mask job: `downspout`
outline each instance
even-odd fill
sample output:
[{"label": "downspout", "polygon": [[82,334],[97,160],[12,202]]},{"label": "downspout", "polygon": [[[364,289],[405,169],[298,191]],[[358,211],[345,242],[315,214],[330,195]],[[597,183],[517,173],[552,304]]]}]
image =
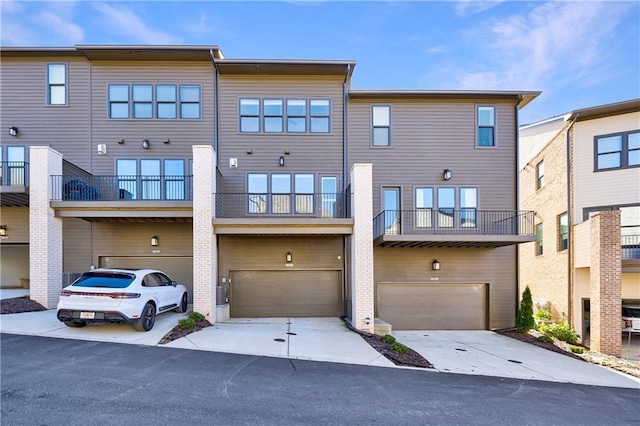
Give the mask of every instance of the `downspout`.
[{"label": "downspout", "polygon": [[[515,123],[515,154],[516,166],[515,181],[516,203],[516,212],[518,212],[520,208],[519,191],[520,186],[519,183],[519,132],[519,106],[525,96],[521,94],[519,100],[514,107]],[[520,272],[520,267],[519,256],[520,246],[516,245],[516,286],[515,297],[516,319],[519,308]]]},{"label": "downspout", "polygon": [[215,161],[216,170],[218,166],[218,131],[219,127],[218,122],[218,69],[216,63],[215,57],[212,49],[210,49],[210,54],[214,68],[214,142],[214,150],[216,162]]},{"label": "downspout", "polygon": [[566,152],[567,174],[567,221],[569,242],[568,247],[567,274],[568,280],[567,290],[568,302],[568,323],[570,327],[575,329],[575,323],[573,315],[573,266],[572,268],[573,260],[573,252],[572,248],[574,239],[573,230],[573,217],[571,197],[572,197],[571,186],[571,170],[572,166],[571,159],[571,143],[570,132],[580,113],[576,113],[566,131]]},{"label": "downspout", "polygon": [[[349,195],[346,194],[347,184],[347,102],[348,93],[347,88],[347,83],[348,77],[351,71],[351,64],[348,64],[343,83],[343,180],[343,196],[345,200]],[[347,246],[346,241],[349,236],[343,236],[343,279],[344,287],[343,291],[345,304],[344,307],[344,317],[348,318],[351,322],[351,310],[348,305],[352,297],[347,290],[350,286],[349,276],[351,275],[349,266],[351,260],[347,251]]]}]

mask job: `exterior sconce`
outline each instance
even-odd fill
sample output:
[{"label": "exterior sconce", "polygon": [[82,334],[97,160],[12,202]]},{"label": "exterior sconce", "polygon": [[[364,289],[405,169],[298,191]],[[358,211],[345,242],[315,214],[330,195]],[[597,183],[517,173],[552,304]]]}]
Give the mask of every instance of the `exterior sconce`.
[{"label": "exterior sconce", "polygon": [[155,246],[154,247],[159,245],[159,240],[157,236],[152,236],[150,240],[150,241],[151,246]]},{"label": "exterior sconce", "polygon": [[122,145],[123,144],[125,143],[124,139],[122,139],[117,142],[117,143]]},{"label": "exterior sconce", "polygon": [[9,128],[9,132],[10,136],[16,137],[18,133],[18,128],[14,126],[13,126]]},{"label": "exterior sconce", "polygon": [[445,169],[443,173],[443,179],[446,181],[450,180],[452,177],[452,173],[450,169]]},{"label": "exterior sconce", "polygon": [[280,156],[279,159],[279,164],[281,167],[285,165],[285,163],[284,156]]},{"label": "exterior sconce", "polygon": [[292,254],[291,252],[287,252],[286,256],[285,254],[285,259],[286,263],[292,263]]},{"label": "exterior sconce", "polygon": [[162,143],[166,144],[170,144],[170,139],[169,138]]},{"label": "exterior sconce", "polygon": [[435,259],[434,259],[432,263],[432,269],[435,271],[441,270],[440,269],[441,266],[439,261]]},{"label": "exterior sconce", "polygon": [[364,320],[365,324],[368,325],[372,322],[371,321],[370,317],[366,317]]},{"label": "exterior sconce", "polygon": [[107,152],[107,148],[106,144],[98,144],[97,147],[97,153],[101,155],[105,155]]},{"label": "exterior sconce", "polygon": [[149,140],[147,139],[143,139],[142,144],[142,148],[146,150],[147,149],[149,149]]},{"label": "exterior sconce", "polygon": [[0,237],[7,237],[8,235],[7,231],[7,227],[4,225],[0,225]]}]

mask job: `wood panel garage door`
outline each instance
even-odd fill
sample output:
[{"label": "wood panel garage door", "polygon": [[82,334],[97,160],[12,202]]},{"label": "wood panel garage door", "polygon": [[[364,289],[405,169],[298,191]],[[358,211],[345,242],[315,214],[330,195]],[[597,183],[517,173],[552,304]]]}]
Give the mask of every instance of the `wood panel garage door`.
[{"label": "wood panel garage door", "polygon": [[189,294],[189,304],[193,301],[193,257],[144,257],[132,256],[126,257],[100,257],[100,267],[111,268],[136,269],[156,269],[164,272],[169,275],[172,279],[186,286]]},{"label": "wood panel garage door", "polygon": [[337,271],[232,271],[230,275],[231,279],[230,296],[230,312],[232,317],[338,317],[344,314],[343,301],[342,272]]},{"label": "wood panel garage door", "polygon": [[391,324],[393,329],[402,330],[428,329],[433,330],[458,330],[487,329],[488,308],[487,303],[487,284],[419,284],[397,283],[377,283],[377,317]]}]

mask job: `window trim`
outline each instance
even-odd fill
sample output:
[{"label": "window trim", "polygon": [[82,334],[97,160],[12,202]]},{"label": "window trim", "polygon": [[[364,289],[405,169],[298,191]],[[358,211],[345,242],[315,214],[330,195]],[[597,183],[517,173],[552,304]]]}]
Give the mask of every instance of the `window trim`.
[{"label": "window trim", "polygon": [[[543,188],[545,184],[544,178],[545,176],[545,165],[544,160],[540,160],[536,165],[535,171],[536,175],[536,190],[539,190]],[[542,173],[540,173],[540,169],[542,169]]]},{"label": "window trim", "polygon": [[[496,105],[486,104],[476,104],[475,109],[475,148],[486,149],[494,148],[498,147],[498,143],[497,114],[497,110]],[[479,114],[480,108],[493,108],[493,126],[480,126],[479,119]],[[493,129],[493,145],[480,145],[479,142],[480,132],[478,131],[482,128],[489,127]]]},{"label": "window trim", "polygon": [[[618,132],[607,134],[593,136],[593,168],[594,172],[604,172],[623,169],[639,168],[640,164],[633,165],[629,165],[629,135],[638,133],[640,135],[640,129]],[[621,147],[620,151],[612,151],[607,153],[620,152],[620,166],[605,168],[598,168],[598,159],[600,154],[598,152],[598,140],[617,136],[621,136]],[[636,151],[639,149],[634,149],[631,151]]]},{"label": "window trim", "polygon": [[[557,234],[558,238],[557,249],[560,252],[568,250],[569,240],[569,231],[568,212],[565,212],[557,216]],[[562,233],[562,221],[564,217],[566,221],[566,231]],[[565,241],[566,243],[566,248],[565,245]]]},{"label": "window trim", "polygon": [[[69,67],[68,62],[52,62],[46,64],[46,77],[45,75],[46,92],[45,103],[47,107],[65,107],[69,106],[69,95],[68,90],[69,74]],[[60,65],[64,66],[64,71],[65,77],[64,84],[50,84],[50,65]],[[65,102],[61,104],[57,104],[51,103],[51,87],[57,87],[64,86]]]},{"label": "window trim", "polygon": [[[371,136],[370,143],[372,148],[391,148],[392,146],[391,130],[392,118],[392,109],[391,105],[385,104],[375,104],[371,106],[370,114],[371,122]],[[388,125],[376,125],[375,120],[375,110],[378,108],[386,108],[388,111]],[[387,145],[378,145],[374,143],[375,139],[375,129],[387,129]]]}]

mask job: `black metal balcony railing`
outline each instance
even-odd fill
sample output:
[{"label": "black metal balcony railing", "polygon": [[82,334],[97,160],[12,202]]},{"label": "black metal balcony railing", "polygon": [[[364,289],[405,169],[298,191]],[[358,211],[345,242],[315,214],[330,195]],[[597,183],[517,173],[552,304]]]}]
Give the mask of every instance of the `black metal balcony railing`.
[{"label": "black metal balcony railing", "polygon": [[419,209],[417,210],[386,210],[374,217],[374,238],[384,235],[498,235],[534,236],[534,211],[505,211],[466,209],[455,210],[451,209]]},{"label": "black metal balcony railing", "polygon": [[345,208],[348,194],[340,193],[281,194],[269,193],[217,193],[216,198],[216,217],[221,218],[272,217],[301,217],[324,218],[346,218]]},{"label": "black metal balcony railing", "polygon": [[22,161],[0,161],[0,185],[5,186],[28,186],[29,170],[29,163]]},{"label": "black metal balcony railing", "polygon": [[61,201],[109,201],[132,200],[155,201],[192,201],[192,176],[61,176],[52,176],[52,185],[53,189],[52,200]]},{"label": "black metal balcony railing", "polygon": [[622,255],[622,259],[640,259],[640,235],[621,235]]}]

